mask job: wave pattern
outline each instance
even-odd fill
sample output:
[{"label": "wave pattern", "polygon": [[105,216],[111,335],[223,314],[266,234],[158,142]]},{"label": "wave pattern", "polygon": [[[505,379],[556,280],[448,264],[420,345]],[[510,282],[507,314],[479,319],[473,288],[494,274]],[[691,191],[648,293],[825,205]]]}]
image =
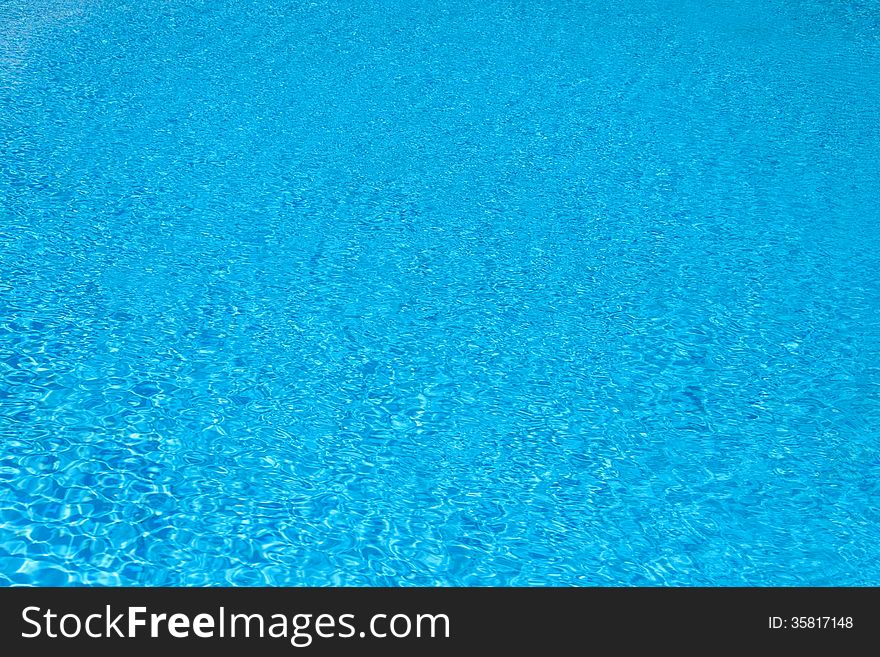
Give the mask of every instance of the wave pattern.
[{"label": "wave pattern", "polygon": [[9,585],[880,585],[880,286],[880,187],[880,6],[875,2],[713,2],[686,9],[658,1],[381,3],[364,0],[224,2],[193,0],[74,3],[11,0],[0,45],[0,583]]}]

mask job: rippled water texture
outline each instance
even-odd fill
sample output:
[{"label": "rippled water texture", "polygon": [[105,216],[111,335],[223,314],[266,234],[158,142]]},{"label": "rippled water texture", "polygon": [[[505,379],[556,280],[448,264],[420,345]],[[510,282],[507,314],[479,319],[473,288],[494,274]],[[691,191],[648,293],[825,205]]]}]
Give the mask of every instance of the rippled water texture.
[{"label": "rippled water texture", "polygon": [[0,0],[0,583],[144,585],[880,585],[880,2],[873,0],[550,1]]}]

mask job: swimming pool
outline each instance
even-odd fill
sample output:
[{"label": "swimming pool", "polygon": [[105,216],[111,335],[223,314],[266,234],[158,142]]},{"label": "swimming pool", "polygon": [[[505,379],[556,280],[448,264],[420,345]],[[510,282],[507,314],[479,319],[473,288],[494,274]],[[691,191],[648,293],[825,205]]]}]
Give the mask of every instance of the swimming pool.
[{"label": "swimming pool", "polygon": [[7,585],[880,585],[880,210],[880,5],[877,1],[449,1],[5,0],[0,4],[0,583]]}]

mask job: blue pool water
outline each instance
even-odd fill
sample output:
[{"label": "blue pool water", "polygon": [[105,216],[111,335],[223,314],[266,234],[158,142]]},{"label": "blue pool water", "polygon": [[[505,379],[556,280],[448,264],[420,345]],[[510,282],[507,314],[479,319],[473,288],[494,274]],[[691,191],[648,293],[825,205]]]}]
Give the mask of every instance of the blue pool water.
[{"label": "blue pool water", "polygon": [[880,585],[880,3],[876,0],[533,0],[381,0],[0,0],[0,583],[50,585]]}]

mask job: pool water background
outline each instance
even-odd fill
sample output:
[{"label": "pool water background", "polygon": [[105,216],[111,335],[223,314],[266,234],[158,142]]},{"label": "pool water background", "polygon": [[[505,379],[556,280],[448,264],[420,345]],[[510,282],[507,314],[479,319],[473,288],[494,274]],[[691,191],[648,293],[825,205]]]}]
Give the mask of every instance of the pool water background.
[{"label": "pool water background", "polygon": [[880,210],[880,2],[868,1],[403,1],[2,0],[0,12],[0,583],[42,585],[880,585]]}]

